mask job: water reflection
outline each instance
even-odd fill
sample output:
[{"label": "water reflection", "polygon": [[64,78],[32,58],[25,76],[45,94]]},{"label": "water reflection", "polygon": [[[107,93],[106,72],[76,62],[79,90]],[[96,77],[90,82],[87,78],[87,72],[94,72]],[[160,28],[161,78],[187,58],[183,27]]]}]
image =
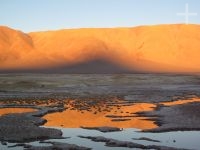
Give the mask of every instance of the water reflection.
[{"label": "water reflection", "polygon": [[180,100],[169,102],[167,102],[159,103],[165,105],[166,106],[170,106],[177,105],[184,104],[192,102],[200,102],[200,98],[192,98],[190,99]]},{"label": "water reflection", "polygon": [[[181,149],[199,149],[200,145],[200,141],[199,143],[198,141],[200,137],[200,131],[177,131],[161,133],[155,133],[137,132],[141,130],[139,130],[131,128],[127,128],[120,132],[115,132],[103,133],[93,130],[88,131],[88,130],[77,128],[57,128],[62,130],[64,136],[66,137],[70,135],[72,137],[68,139],[67,138],[67,142],[73,144],[78,144],[83,146],[90,147],[96,150],[113,150],[113,149],[112,147],[107,147],[106,148],[105,143],[99,142],[92,142],[91,140],[79,138],[78,136],[80,135],[91,136],[102,136],[107,138],[111,138],[122,141],[129,141],[145,145],[156,145],[174,147]],[[143,140],[134,140],[134,138],[140,138],[142,137],[146,137],[152,139],[162,141],[160,142],[154,142]],[[128,148],[124,148],[120,147],[122,148],[114,148],[115,149],[120,150],[128,150]],[[61,140],[54,140],[59,142]]]},{"label": "water reflection", "polygon": [[113,99],[111,100],[98,100],[68,100],[66,101],[66,105],[67,109],[65,111],[46,115],[44,118],[48,121],[45,125],[46,126],[52,126],[70,128],[78,128],[81,126],[91,127],[98,126],[113,126],[123,128],[133,128],[146,129],[155,128],[157,127],[154,123],[153,121],[145,120],[147,118],[141,117],[136,117],[135,114],[136,112],[153,110],[155,106],[154,104],[146,103],[134,103],[127,101],[117,99]]},{"label": "water reflection", "polygon": [[[63,101],[57,100],[45,100],[23,101],[13,101],[10,103],[18,105],[18,103],[23,104],[30,104],[42,106],[50,106],[63,104],[66,108],[66,110],[62,112],[53,113],[49,114],[43,117],[47,120],[46,126],[50,126],[68,128],[78,128],[81,126],[91,127],[100,126],[113,126],[123,128],[151,129],[157,127],[152,120],[148,120],[148,118],[135,116],[135,113],[143,111],[152,111],[156,106],[156,104],[148,103],[133,103],[133,102],[117,98],[103,98],[101,99],[72,99],[74,100],[68,99]],[[36,109],[28,108],[0,108],[0,116],[5,114],[14,113],[20,113],[31,112],[36,111]],[[190,98],[192,99],[179,100],[170,102],[166,102],[158,103],[163,105],[168,106],[183,104],[193,102],[200,102],[200,98]]]},{"label": "water reflection", "polygon": [[7,114],[16,113],[23,113],[32,112],[36,111],[36,109],[28,108],[0,108],[0,116]]}]

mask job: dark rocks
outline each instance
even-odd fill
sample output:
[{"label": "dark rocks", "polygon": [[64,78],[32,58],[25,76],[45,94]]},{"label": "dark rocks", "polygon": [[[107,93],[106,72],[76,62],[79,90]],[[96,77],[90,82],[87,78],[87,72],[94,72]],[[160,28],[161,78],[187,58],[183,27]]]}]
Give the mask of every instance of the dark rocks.
[{"label": "dark rocks", "polygon": [[101,136],[94,137],[88,136],[79,136],[80,138],[84,138],[89,139],[95,142],[105,142],[105,145],[109,147],[121,147],[136,148],[145,148],[144,145],[139,144],[131,142],[124,141],[120,141],[113,139],[106,138]]},{"label": "dark rocks", "polygon": [[10,146],[8,146],[8,148],[19,147],[19,146],[22,147],[31,147],[29,146],[28,146],[24,143],[20,143]]},{"label": "dark rocks", "polygon": [[7,142],[3,141],[1,141],[2,146],[3,145],[7,145]]},{"label": "dark rocks", "polygon": [[194,103],[188,103],[180,105],[176,105],[168,107],[160,107],[160,108],[153,111],[148,112],[144,112],[139,115],[139,116],[150,117],[150,119],[154,120],[155,122],[159,127],[154,129],[148,129],[143,131],[146,132],[155,132],[174,131],[181,131],[196,130],[200,130],[200,103],[196,102],[192,102]]},{"label": "dark rocks", "polygon": [[158,140],[156,140],[144,137],[140,137],[142,138],[131,138],[134,140],[141,140],[153,142],[161,142]]},{"label": "dark rocks", "polygon": [[80,128],[91,130],[97,130],[101,132],[109,132],[122,131],[120,128],[114,127],[102,126],[104,127],[82,127]]},{"label": "dark rocks", "polygon": [[11,114],[0,116],[0,141],[17,142],[25,142],[41,140],[48,139],[53,139],[51,138],[58,139],[63,138],[61,130],[50,128],[38,127],[38,126],[43,124],[47,121],[39,117],[49,112],[53,112],[57,110],[59,111],[61,109],[43,107],[45,108],[42,109],[41,107],[39,111],[30,113],[15,114]]},{"label": "dark rocks", "polygon": [[134,148],[147,149],[162,150],[183,150],[185,149],[181,149],[170,147],[162,146],[150,145],[146,146],[144,145],[131,142],[127,141],[121,141],[113,139],[107,138],[100,136],[95,137],[89,136],[79,136],[80,138],[84,138],[89,139],[95,142],[104,142],[105,144],[105,146],[112,147],[119,147]]},{"label": "dark rocks", "polygon": [[44,147],[46,146],[41,147],[37,146],[31,146],[27,148],[24,149],[27,150],[91,150],[91,148],[84,147],[73,144],[64,143],[56,142],[41,142],[43,143],[52,144],[52,146],[48,146]]},{"label": "dark rocks", "polygon": [[130,121],[132,119],[127,119],[120,118],[116,119],[112,119],[111,121],[117,122],[124,121]]},{"label": "dark rocks", "polygon": [[118,115],[107,115],[104,117],[113,118],[131,118],[136,116],[134,115],[124,115],[126,116]]}]

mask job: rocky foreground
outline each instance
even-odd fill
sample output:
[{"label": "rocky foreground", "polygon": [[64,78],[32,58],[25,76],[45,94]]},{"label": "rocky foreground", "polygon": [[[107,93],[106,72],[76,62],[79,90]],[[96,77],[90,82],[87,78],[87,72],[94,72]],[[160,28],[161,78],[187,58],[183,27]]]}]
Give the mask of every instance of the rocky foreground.
[{"label": "rocky foreground", "polygon": [[[29,106],[22,106],[24,107],[29,107],[38,109],[38,111],[36,112],[29,113],[13,114],[9,114],[1,116],[0,117],[0,123],[1,121],[0,128],[0,139],[1,141],[14,142],[27,142],[39,140],[52,139],[52,138],[56,139],[63,138],[62,136],[62,132],[59,130],[50,128],[38,127],[43,124],[47,121],[41,118],[41,117],[48,113],[50,113],[63,110],[63,108],[49,108],[45,107]],[[5,106],[1,106],[1,108],[18,107],[22,107],[20,106],[9,106],[3,105]]]},{"label": "rocky foreground", "polygon": [[[3,144],[7,144],[7,142],[12,142],[21,143],[33,141],[40,141],[41,143],[45,143],[45,140],[54,139],[59,139],[68,138],[62,136],[62,132],[60,130],[51,128],[40,127],[40,125],[43,125],[47,120],[40,118],[48,113],[52,113],[62,111],[69,108],[65,107],[64,100],[62,105],[60,101],[56,101],[51,100],[51,103],[44,100],[39,102],[33,100],[32,102],[37,103],[37,105],[24,104],[22,105],[11,104],[9,105],[4,101],[5,104],[1,104],[1,108],[25,107],[30,108],[39,109],[35,112],[16,114],[9,114],[0,116],[0,140]],[[200,130],[200,117],[199,113],[200,103],[196,102],[194,103],[188,103],[180,105],[168,106],[164,106],[155,103],[157,106],[154,111],[148,112],[139,112],[134,115],[140,116],[144,116],[151,120],[153,119],[158,126],[158,128],[151,129],[142,131],[147,132],[163,132],[168,131],[191,130]],[[172,149],[177,150],[174,148],[163,146],[149,145],[147,146],[140,144],[128,141],[121,141],[113,139],[109,139],[104,137],[91,137],[80,135],[79,138],[86,138],[91,140],[95,142],[105,142],[105,146],[112,147],[121,147],[136,148],[145,149],[168,150]],[[46,142],[53,146],[42,147],[34,146],[27,144],[17,144],[14,146],[23,146],[24,149],[31,150],[61,149],[65,150],[67,149],[88,150],[92,148],[88,148],[76,145],[64,143],[54,142]],[[103,132],[120,132],[122,129],[115,127],[103,126],[105,127],[81,127],[88,130],[97,130]],[[142,137],[142,140],[147,140],[155,142],[160,142],[149,138]],[[90,106],[99,101],[94,101],[93,103],[89,103],[92,101],[88,101]],[[113,105],[117,105],[117,103],[113,101]]]},{"label": "rocky foreground", "polygon": [[[43,147],[36,147],[23,143],[34,141],[45,142],[50,139],[59,139],[68,138],[62,136],[62,131],[57,129],[42,127],[46,122],[43,116],[51,113],[69,110],[73,110],[83,114],[87,112],[97,116],[99,113],[110,112],[104,117],[118,124],[119,122],[123,123],[138,117],[146,117],[145,119],[155,122],[155,128],[151,129],[143,130],[143,132],[156,132],[177,131],[182,130],[186,131],[191,130],[200,130],[200,104],[198,101],[192,102],[192,98],[200,99],[200,79],[199,75],[181,75],[169,74],[157,75],[153,74],[99,75],[66,75],[60,74],[54,75],[36,74],[0,74],[0,108],[11,108],[16,107],[33,108],[38,111],[18,114],[7,114],[0,116],[0,139],[2,146],[11,142],[15,142],[22,145],[25,149],[37,150],[46,149]],[[107,125],[99,126],[89,126],[79,125],[86,130],[98,130],[105,133],[110,131],[120,132],[123,130],[117,126],[111,126]],[[101,138],[105,144],[116,147],[120,146],[125,147],[129,146],[134,147],[137,142],[134,144],[129,141],[121,141],[113,139],[107,139]],[[91,149],[78,145],[71,145],[63,142],[58,143],[52,142],[47,149],[68,149],[73,147],[75,149]],[[125,107],[130,107],[139,103],[148,103],[152,105],[151,111],[136,112],[135,110],[121,110]],[[187,102],[183,104],[174,104],[170,106],[164,105],[163,102],[172,102],[185,99]],[[173,149],[164,147],[152,147],[155,149]],[[93,139],[98,136],[88,137],[84,135],[80,137]],[[71,107],[67,107],[67,102],[70,102]],[[147,137],[142,137],[143,140],[147,140]],[[145,145],[140,145],[143,149]]]}]

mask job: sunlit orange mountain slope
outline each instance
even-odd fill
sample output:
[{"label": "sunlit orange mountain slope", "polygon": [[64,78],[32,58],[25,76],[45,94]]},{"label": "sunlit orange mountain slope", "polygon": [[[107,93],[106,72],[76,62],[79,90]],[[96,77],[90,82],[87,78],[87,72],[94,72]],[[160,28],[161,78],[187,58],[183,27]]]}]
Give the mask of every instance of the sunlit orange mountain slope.
[{"label": "sunlit orange mountain slope", "polygon": [[[9,71],[50,71],[50,72],[62,70],[63,72],[78,73],[84,73],[84,70],[88,70],[85,72],[98,72],[103,65],[106,69],[102,73],[110,72],[114,68],[115,72],[149,72],[200,72],[200,25],[166,25],[144,26],[129,28],[103,28],[69,29],[54,31],[36,32],[28,33],[28,34],[8,28],[9,27],[0,26],[0,72]],[[73,71],[67,71],[71,69]]]}]

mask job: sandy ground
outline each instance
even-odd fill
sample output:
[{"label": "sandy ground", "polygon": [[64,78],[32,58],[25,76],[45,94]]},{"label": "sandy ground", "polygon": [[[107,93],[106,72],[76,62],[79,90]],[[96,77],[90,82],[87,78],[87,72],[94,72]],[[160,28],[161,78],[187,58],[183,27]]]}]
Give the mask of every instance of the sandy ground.
[{"label": "sandy ground", "polygon": [[69,75],[63,74],[0,74],[0,99],[4,100],[7,99],[46,99],[62,99],[67,97],[76,98],[86,98],[90,97],[93,98],[100,97],[119,96],[127,100],[138,102],[152,102],[169,101],[173,99],[183,98],[192,95],[200,95],[200,75],[184,75],[162,74],[158,75],[154,74],[116,74],[112,75],[106,74],[81,74],[73,74]]}]

